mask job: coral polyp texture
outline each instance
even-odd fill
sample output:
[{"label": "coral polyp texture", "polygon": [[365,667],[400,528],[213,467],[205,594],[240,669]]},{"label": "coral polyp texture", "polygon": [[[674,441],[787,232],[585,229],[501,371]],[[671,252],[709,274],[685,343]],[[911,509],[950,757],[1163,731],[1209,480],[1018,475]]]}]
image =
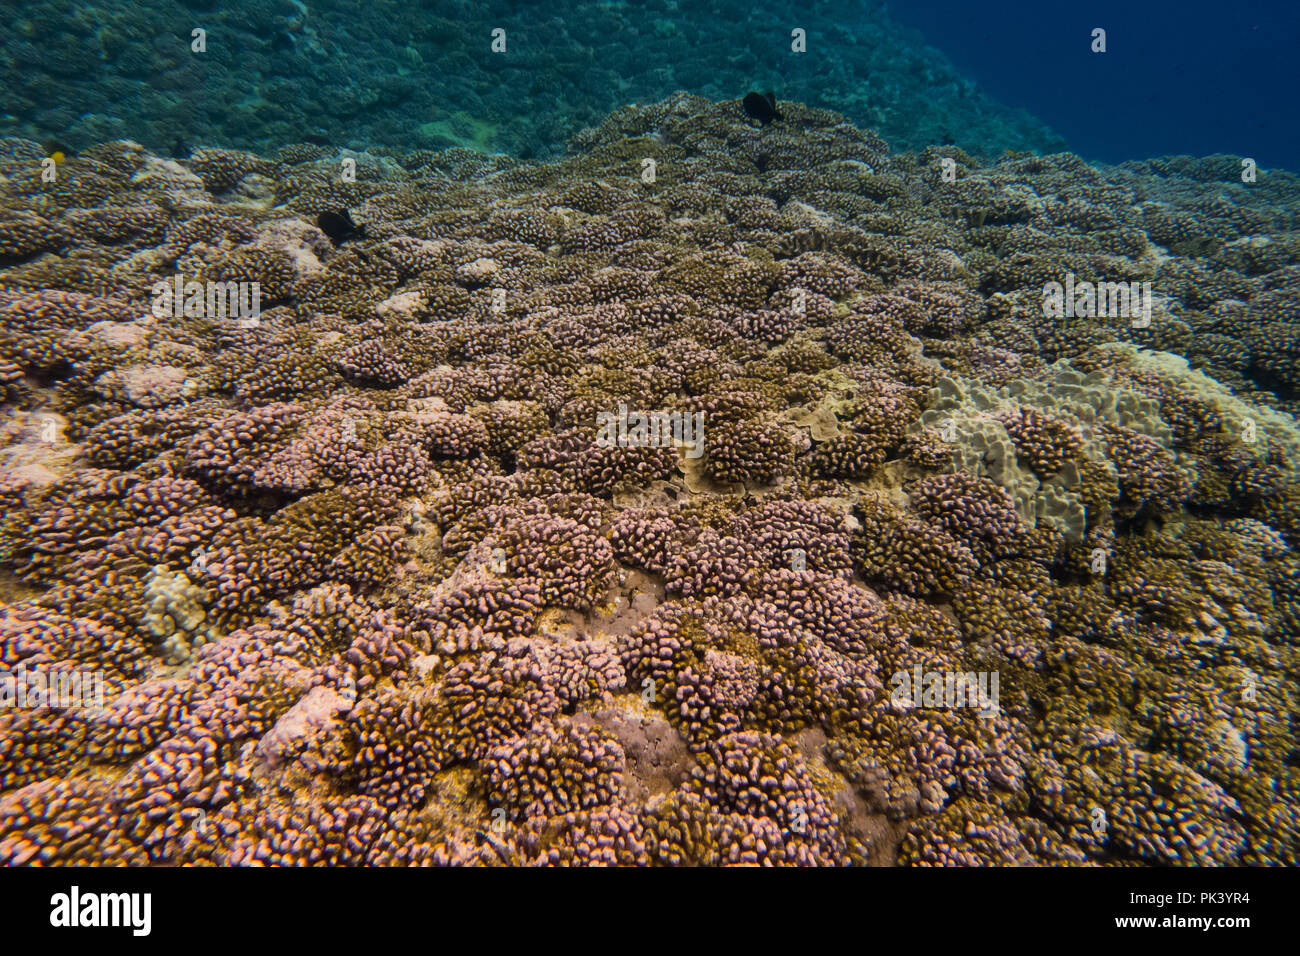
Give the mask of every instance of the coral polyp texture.
[{"label": "coral polyp texture", "polygon": [[[44,178],[41,147],[16,137],[0,142],[0,501],[0,859],[9,864],[774,865],[1167,865],[1300,863],[1300,432],[1292,416],[1300,396],[1300,180],[1272,171],[1247,189],[1236,157],[1172,158],[1100,168],[1065,153],[979,159],[953,145],[899,153],[840,114],[780,99],[784,121],[759,129],[739,105],[682,94],[608,114],[548,161],[448,148],[347,150],[307,143],[257,151],[205,148],[178,159],[121,139],[82,149]],[[1141,321],[1087,308],[1067,319],[1043,308],[1048,288],[1073,281],[1155,288]],[[344,208],[362,229],[327,238],[317,216]]]}]

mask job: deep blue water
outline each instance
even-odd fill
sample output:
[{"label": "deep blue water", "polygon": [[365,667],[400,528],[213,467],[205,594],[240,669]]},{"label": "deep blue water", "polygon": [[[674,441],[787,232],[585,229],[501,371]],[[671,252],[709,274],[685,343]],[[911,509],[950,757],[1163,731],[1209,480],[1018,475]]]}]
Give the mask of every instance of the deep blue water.
[{"label": "deep blue water", "polygon": [[[1091,0],[1087,4],[1050,0],[1000,0],[996,3],[965,0],[890,0],[895,18],[920,30],[928,42],[943,51],[960,70],[1001,101],[1026,108],[1063,135],[1076,153],[1111,162],[1180,152],[1196,155],[1224,152],[1254,157],[1261,166],[1300,170],[1300,127],[1295,97],[1300,86],[1300,4],[1290,0],[1235,0],[1229,3],[1198,0]],[[1093,27],[1107,30],[1107,53],[1094,55],[1090,48]]]}]

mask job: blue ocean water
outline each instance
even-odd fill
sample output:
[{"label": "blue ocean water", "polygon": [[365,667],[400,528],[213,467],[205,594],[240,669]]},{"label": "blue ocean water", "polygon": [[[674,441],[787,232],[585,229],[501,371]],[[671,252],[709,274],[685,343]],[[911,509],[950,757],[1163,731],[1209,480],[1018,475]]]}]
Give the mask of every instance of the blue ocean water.
[{"label": "blue ocean water", "polygon": [[[1084,4],[1022,0],[974,4],[960,0],[900,0],[889,5],[895,18],[916,28],[962,72],[1003,103],[1025,108],[1065,137],[1073,150],[1085,156],[1113,162],[1156,155],[1231,153],[1255,158],[1260,165],[1300,170],[1300,134],[1294,97],[1300,85],[1300,59],[1295,56],[1295,39],[1300,33],[1300,5],[1284,0],[1240,0],[1231,4],[1209,0],[1105,0]],[[1106,53],[1091,52],[1093,28],[1106,29]]]}]

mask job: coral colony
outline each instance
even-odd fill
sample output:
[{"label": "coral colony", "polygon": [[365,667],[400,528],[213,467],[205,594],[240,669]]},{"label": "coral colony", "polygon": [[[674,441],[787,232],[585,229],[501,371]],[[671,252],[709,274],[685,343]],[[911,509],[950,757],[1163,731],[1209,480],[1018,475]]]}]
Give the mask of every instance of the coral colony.
[{"label": "coral colony", "polygon": [[[759,82],[737,82],[728,97],[677,93],[593,114],[560,155],[529,158],[438,142],[347,149],[301,132],[259,149],[203,145],[173,156],[86,119],[59,163],[27,135],[0,139],[0,860],[7,864],[1259,865],[1300,863],[1300,427],[1299,178],[1223,155],[1092,165],[1067,152],[976,155],[958,145],[888,144],[863,121],[786,96],[741,100]],[[202,141],[230,143],[237,120],[210,118]],[[286,86],[284,132],[308,125]],[[396,107],[384,100],[364,119],[381,129]]]}]

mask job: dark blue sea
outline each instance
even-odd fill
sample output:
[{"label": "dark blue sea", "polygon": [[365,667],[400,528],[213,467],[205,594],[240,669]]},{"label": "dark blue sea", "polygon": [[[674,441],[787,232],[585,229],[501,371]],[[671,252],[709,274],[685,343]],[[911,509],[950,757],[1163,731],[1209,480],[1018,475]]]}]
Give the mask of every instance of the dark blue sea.
[{"label": "dark blue sea", "polygon": [[[1244,0],[1232,3],[1167,0],[1103,0],[1093,3],[1038,3],[1021,0],[985,3],[902,0],[889,6],[896,19],[919,30],[927,42],[943,52],[959,70],[1002,102],[1025,108],[1063,135],[1074,152],[1110,162],[1174,153],[1201,154],[1227,152],[1256,158],[1261,165],[1300,170],[1300,131],[1294,92],[1300,88],[1300,57],[1296,56],[1295,39],[1300,33],[1300,6],[1279,0]],[[1092,53],[1092,30],[1106,29],[1106,53]]]}]

